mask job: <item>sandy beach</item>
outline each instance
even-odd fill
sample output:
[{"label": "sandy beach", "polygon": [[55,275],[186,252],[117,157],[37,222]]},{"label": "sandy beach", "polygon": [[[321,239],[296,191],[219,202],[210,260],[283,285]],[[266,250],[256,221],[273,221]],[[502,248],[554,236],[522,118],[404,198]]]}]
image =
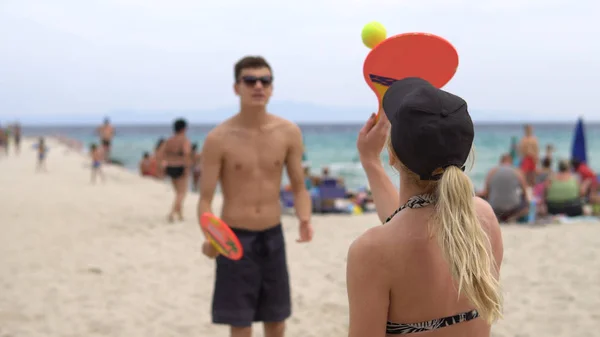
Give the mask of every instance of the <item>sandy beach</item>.
[{"label": "sandy beach", "polygon": [[[167,224],[166,217],[173,195],[170,185],[144,178],[118,167],[105,167],[107,183],[90,184],[90,160],[49,140],[48,173],[35,173],[36,156],[29,139],[24,142],[21,156],[0,157],[0,337],[81,337],[108,336],[113,337],[228,336],[228,328],[211,324],[210,309],[214,277],[214,261],[205,258],[200,251],[202,236],[196,221],[195,210],[199,195],[192,193],[185,198],[185,222]],[[600,314],[600,223],[577,223],[536,227],[508,225],[503,228],[505,255],[502,277],[505,295],[505,318],[493,327],[493,337],[559,336],[599,336]],[[315,238],[310,244],[297,244],[297,219],[283,216],[292,286],[293,316],[289,321],[287,337],[347,336],[347,303],[345,283],[346,254],[350,242],[368,228],[379,224],[375,214],[353,216],[314,216]],[[220,200],[216,198],[213,211],[218,212]],[[263,336],[257,324],[254,336]]]}]

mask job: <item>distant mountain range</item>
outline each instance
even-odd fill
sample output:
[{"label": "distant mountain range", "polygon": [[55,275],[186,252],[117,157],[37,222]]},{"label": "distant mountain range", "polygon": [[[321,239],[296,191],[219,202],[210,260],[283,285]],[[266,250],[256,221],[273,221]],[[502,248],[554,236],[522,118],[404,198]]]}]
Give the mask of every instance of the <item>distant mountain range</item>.
[{"label": "distant mountain range", "polygon": [[[114,124],[162,124],[169,123],[176,118],[183,117],[193,124],[210,124],[217,123],[233,115],[238,111],[238,106],[232,106],[206,110],[164,111],[149,110],[143,111],[124,109],[116,110],[102,114],[92,114],[83,112],[79,114],[27,115],[6,114],[0,111],[0,124],[19,120],[22,124],[37,125],[86,125],[100,123],[106,115]],[[304,102],[274,101],[269,104],[269,111],[288,119],[302,123],[313,123],[324,124],[328,123],[343,124],[363,123],[372,111],[374,107],[353,107],[327,106]],[[539,122],[572,122],[576,119],[572,116],[540,116],[521,111],[472,110],[471,114],[474,122],[504,122],[517,123],[522,121]]]}]

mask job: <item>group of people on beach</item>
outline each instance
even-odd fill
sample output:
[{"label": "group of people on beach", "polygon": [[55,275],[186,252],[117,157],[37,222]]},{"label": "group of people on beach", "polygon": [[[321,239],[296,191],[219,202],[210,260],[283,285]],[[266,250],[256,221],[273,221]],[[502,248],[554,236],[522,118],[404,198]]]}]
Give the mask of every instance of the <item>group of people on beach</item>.
[{"label": "group of people on beach", "polygon": [[[472,182],[464,171],[468,159],[473,150],[474,128],[465,100],[418,78],[408,78],[393,82],[384,95],[378,118],[373,112],[358,134],[357,147],[361,164],[366,174],[381,225],[373,227],[354,240],[347,252],[347,287],[349,306],[349,337],[364,337],[432,332],[439,336],[489,336],[492,323],[502,317],[502,297],[498,280],[503,258],[503,243],[497,216],[489,203],[475,195]],[[212,205],[217,185],[221,187],[223,202],[219,216],[235,233],[243,247],[244,257],[235,261],[221,255],[207,238],[203,238],[202,252],[207,258],[215,259],[216,271],[211,313],[213,323],[229,325],[231,337],[251,337],[253,322],[263,322],[265,337],[281,337],[285,335],[285,322],[292,314],[292,302],[285,242],[281,220],[280,193],[284,169],[288,176],[298,225],[297,243],[305,244],[313,240],[312,210],[303,161],[304,146],[301,130],[295,123],[266,112],[274,85],[273,69],[262,56],[247,56],[238,61],[233,68],[234,92],[239,98],[240,112],[210,130],[199,152],[186,136],[188,125],[182,118],[174,122],[172,136],[158,143],[153,154],[145,154],[139,168],[143,175],[157,177],[169,176],[176,194],[168,219],[183,218],[182,205],[189,183],[189,173],[198,170],[199,201],[196,214],[213,213]],[[93,166],[108,160],[114,131],[107,119],[99,130],[101,145],[92,144]],[[389,165],[398,172],[400,189],[389,179],[380,156],[385,149],[389,154]]]},{"label": "group of people on beach", "polygon": [[18,155],[20,154],[22,133],[20,123],[16,122],[16,123],[4,126],[0,125],[0,157],[5,156],[9,154],[9,148],[14,147],[15,154]]},{"label": "group of people on beach", "polygon": [[[486,178],[483,191],[478,194],[482,197],[486,198],[501,222],[513,222],[531,220],[528,215],[533,214],[537,216],[555,215],[578,216],[592,213],[595,205],[600,204],[600,197],[598,193],[598,179],[596,173],[585,163],[578,158],[555,160],[553,153],[554,149],[553,144],[547,144],[544,156],[540,156],[539,146],[531,125],[524,125],[525,135],[512,153],[506,153],[501,156],[499,165],[490,170]],[[514,162],[520,155],[522,159],[518,165]],[[552,166],[557,162],[555,171]],[[592,206],[586,210],[586,204]]]}]

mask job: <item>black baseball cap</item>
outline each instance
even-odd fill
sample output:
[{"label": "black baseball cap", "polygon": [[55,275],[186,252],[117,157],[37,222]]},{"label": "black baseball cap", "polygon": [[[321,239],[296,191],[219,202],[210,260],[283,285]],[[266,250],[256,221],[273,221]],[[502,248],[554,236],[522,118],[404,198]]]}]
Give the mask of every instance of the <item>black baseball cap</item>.
[{"label": "black baseball cap", "polygon": [[474,137],[474,130],[473,123],[467,109],[467,103],[462,98],[437,88],[421,78],[412,77],[394,82],[388,89],[383,98],[383,109],[391,124],[391,142],[393,150],[400,161],[410,170],[418,175],[421,180],[437,180],[441,178],[444,169],[450,166],[456,166],[464,170],[464,166],[470,153]]}]

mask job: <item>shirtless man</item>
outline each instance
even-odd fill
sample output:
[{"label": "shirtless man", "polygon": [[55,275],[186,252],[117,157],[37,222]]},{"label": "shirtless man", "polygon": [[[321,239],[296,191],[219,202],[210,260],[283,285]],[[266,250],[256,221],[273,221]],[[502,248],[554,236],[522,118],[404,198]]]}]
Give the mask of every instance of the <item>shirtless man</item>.
[{"label": "shirtless man", "polygon": [[103,125],[98,127],[97,131],[100,137],[103,148],[103,152],[106,160],[110,159],[111,142],[115,132],[114,127],[110,124],[110,120],[105,117]]},{"label": "shirtless man", "polygon": [[534,186],[535,182],[536,170],[537,163],[539,158],[539,148],[537,138],[533,134],[533,130],[531,125],[527,124],[525,127],[525,136],[521,140],[519,147],[519,153],[522,159],[521,161],[520,168],[525,176],[529,186]]},{"label": "shirtless man", "polygon": [[294,195],[296,215],[299,222],[299,242],[310,242],[314,233],[310,222],[311,212],[311,199],[305,187],[302,163],[303,144],[301,130],[291,122],[267,113],[266,106],[272,93],[272,72],[268,63],[261,57],[244,57],[234,67],[234,91],[240,98],[240,112],[216,127],[208,134],[203,145],[201,166],[199,216],[206,212],[212,212],[211,205],[216,186],[220,182],[223,195],[222,220],[233,229],[243,246],[244,256],[240,261],[233,261],[219,255],[206,239],[202,248],[204,254],[212,258],[216,257],[216,277],[212,308],[212,323],[230,325],[232,337],[250,337],[252,333],[251,324],[256,321],[264,322],[265,337],[284,337],[285,321],[291,314],[291,300],[284,239],[281,224],[280,192],[283,169],[286,167]]}]

